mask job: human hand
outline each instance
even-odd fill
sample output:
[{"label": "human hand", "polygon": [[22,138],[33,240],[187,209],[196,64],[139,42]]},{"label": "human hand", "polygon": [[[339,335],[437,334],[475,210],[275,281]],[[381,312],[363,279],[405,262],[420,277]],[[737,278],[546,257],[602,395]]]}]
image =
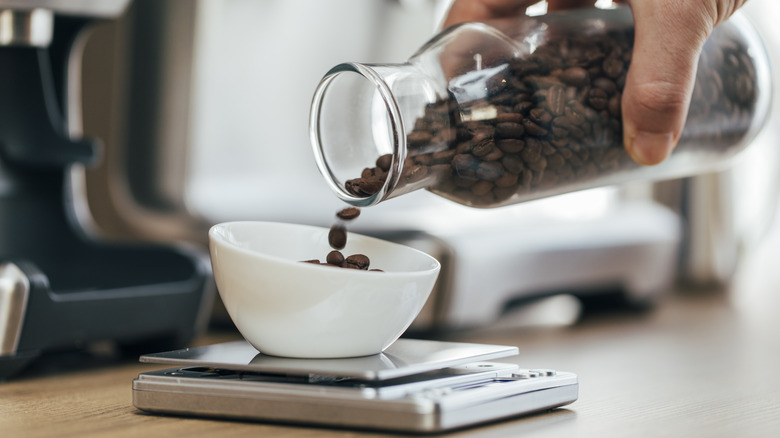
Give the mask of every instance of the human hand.
[{"label": "human hand", "polygon": [[[635,23],[635,39],[632,59],[622,97],[623,139],[627,153],[639,164],[652,165],[664,161],[676,145],[683,129],[694,85],[698,57],[704,43],[716,25],[727,19],[748,0],[622,0],[630,5]],[[519,14],[539,0],[455,0],[443,25],[448,26],[467,21],[481,21]],[[595,0],[548,0],[548,11],[595,4]]]}]

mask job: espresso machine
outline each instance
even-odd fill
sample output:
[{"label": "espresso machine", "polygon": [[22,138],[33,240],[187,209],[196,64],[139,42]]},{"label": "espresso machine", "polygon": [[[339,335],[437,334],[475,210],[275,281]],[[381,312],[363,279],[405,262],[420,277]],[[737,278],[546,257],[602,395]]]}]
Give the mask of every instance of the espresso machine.
[{"label": "espresso machine", "polygon": [[85,348],[92,344],[109,342],[126,352],[185,346],[207,323],[215,290],[206,252],[173,244],[113,243],[101,240],[90,228],[79,180],[80,170],[100,160],[100,142],[80,135],[79,72],[80,49],[92,24],[121,15],[130,0],[0,0],[0,380],[10,377],[47,352]]}]

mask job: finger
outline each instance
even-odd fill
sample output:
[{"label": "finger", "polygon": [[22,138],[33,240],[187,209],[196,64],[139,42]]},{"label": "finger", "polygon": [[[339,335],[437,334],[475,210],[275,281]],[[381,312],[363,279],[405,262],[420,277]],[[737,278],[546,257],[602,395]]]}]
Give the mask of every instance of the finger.
[{"label": "finger", "polygon": [[624,132],[624,144],[629,155],[638,163],[650,165],[660,163],[669,155],[679,139],[685,120],[694,83],[698,56],[705,41],[714,26],[714,18],[702,1],[658,0],[630,0],[635,22],[635,45],[622,99],[622,108]]}]

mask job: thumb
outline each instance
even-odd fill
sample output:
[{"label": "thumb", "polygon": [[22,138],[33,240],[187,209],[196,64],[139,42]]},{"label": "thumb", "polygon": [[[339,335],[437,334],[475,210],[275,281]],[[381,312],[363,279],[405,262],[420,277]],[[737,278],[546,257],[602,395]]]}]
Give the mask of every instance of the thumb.
[{"label": "thumb", "polygon": [[694,84],[697,62],[702,46],[714,26],[715,20],[701,1],[657,0],[634,0],[630,2],[635,23],[635,41],[632,58],[621,103],[623,116],[624,144],[629,155],[639,164],[650,165],[664,161],[677,143],[684,125]]}]

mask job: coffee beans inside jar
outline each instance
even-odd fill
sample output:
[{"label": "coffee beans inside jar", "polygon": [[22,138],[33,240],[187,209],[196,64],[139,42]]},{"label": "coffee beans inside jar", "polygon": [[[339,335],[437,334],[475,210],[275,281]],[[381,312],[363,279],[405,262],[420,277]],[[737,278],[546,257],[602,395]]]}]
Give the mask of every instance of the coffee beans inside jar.
[{"label": "coffee beans inside jar", "polygon": [[[390,189],[398,193],[423,187],[460,203],[477,207],[492,207],[514,203],[515,199],[533,194],[540,198],[563,184],[571,189],[597,185],[593,183],[639,167],[623,149],[621,101],[633,48],[633,28],[594,34],[574,34],[558,28],[531,53],[521,58],[501,59],[482,66],[482,75],[465,74],[448,80],[448,97],[427,105],[406,135],[407,150],[398,181]],[[687,124],[675,153],[687,150],[727,154],[729,148],[737,146],[750,129],[757,96],[756,74],[746,46],[725,31],[712,36],[705,45],[700,58]],[[379,157],[375,164],[344,184],[346,192],[358,197],[368,197],[379,191],[390,173],[394,157],[388,154]],[[482,93],[475,97],[475,88]]]},{"label": "coffee beans inside jar", "polygon": [[341,221],[335,223],[330,229],[328,235],[328,243],[333,250],[327,254],[324,263],[317,259],[306,260],[303,262],[350,269],[366,270],[382,272],[382,269],[369,269],[370,263],[369,257],[363,254],[353,254],[346,257],[339,251],[345,248],[347,241],[347,232],[346,227],[342,221],[347,222],[355,220],[360,214],[360,209],[356,207],[347,207],[336,213],[336,217]]}]

